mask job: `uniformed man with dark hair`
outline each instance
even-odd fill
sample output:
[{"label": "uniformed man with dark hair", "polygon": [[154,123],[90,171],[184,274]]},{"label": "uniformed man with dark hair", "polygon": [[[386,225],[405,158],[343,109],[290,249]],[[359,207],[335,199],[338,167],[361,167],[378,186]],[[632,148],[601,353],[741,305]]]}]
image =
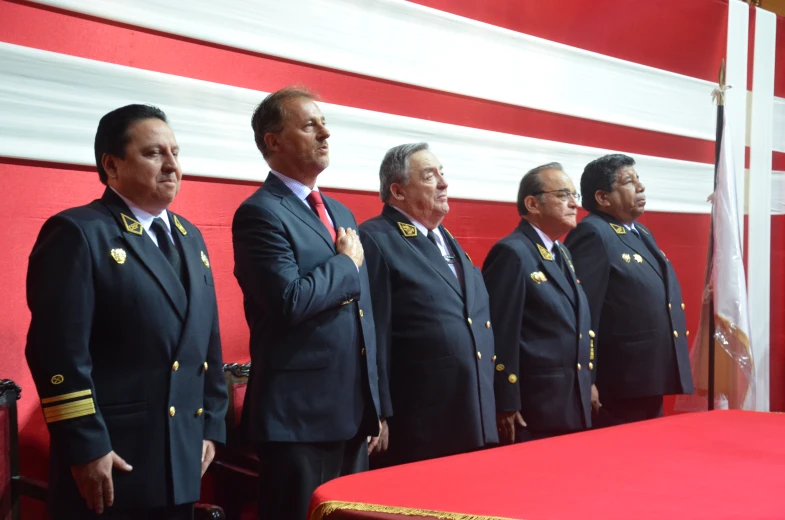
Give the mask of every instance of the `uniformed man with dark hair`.
[{"label": "uniformed man with dark hair", "polygon": [[381,466],[404,463],[476,450],[498,441],[493,394],[493,342],[487,293],[481,275],[458,243],[440,223],[449,211],[447,184],[441,164],[425,142],[397,146],[387,151],[380,168],[380,196],[385,205],[380,215],[363,223],[360,228],[371,284],[379,362],[379,380],[382,415],[385,421],[380,449],[389,441],[388,452],[377,456],[376,465]]},{"label": "uniformed man with dark hair", "polygon": [[493,246],[484,263],[483,274],[490,297],[497,360],[495,386],[498,428],[502,443],[536,439],[584,430],[591,426],[591,406],[599,408],[599,398],[591,380],[594,367],[593,337],[588,303],[573,268],[569,251],[557,240],[575,227],[579,197],[572,182],[559,163],[550,163],[530,170],[521,180],[517,203],[521,221],[516,229]]},{"label": "uniformed man with dark hair", "polygon": [[163,112],[149,105],[128,105],[106,114],[100,121],[95,140],[95,156],[101,182],[107,186],[102,197],[85,206],[68,209],[46,220],[30,256],[27,280],[27,297],[32,316],[25,354],[36,385],[51,438],[49,496],[51,515],[56,519],[107,518],[189,519],[200,494],[201,477],[214,456],[216,442],[224,442],[227,395],[223,376],[217,307],[212,272],[206,245],[198,229],[186,219],[167,210],[179,191],[182,174],[178,160],[179,146]]},{"label": "uniformed man with dark hair", "polygon": [[581,178],[582,206],[590,212],[567,237],[565,242],[572,254],[576,272],[589,301],[595,338],[596,369],[596,385],[602,397],[602,406],[595,420],[595,426],[608,426],[659,417],[663,412],[663,395],[694,392],[688,353],[686,320],[680,285],[673,267],[656,243],[651,231],[636,221],[644,212],[646,202],[645,188],[636,171],[634,158],[620,154],[611,154],[592,161],[586,166]]}]

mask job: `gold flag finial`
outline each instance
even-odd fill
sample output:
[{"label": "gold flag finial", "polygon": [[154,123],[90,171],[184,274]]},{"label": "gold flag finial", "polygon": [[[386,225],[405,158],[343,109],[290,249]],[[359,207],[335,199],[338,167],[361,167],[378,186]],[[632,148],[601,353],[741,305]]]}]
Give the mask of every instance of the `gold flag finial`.
[{"label": "gold flag finial", "polygon": [[712,95],[715,102],[718,106],[724,106],[724,98],[725,92],[727,88],[731,88],[731,86],[726,86],[726,75],[725,60],[723,59],[720,67],[718,80],[719,82],[718,87],[713,90]]}]

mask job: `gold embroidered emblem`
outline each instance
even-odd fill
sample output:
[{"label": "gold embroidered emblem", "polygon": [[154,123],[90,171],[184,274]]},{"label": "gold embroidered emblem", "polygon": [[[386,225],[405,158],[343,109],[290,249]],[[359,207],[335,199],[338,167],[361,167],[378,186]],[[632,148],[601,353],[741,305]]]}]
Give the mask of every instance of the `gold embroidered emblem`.
[{"label": "gold embroidered emblem", "polygon": [[623,261],[627,263],[630,263],[631,259],[630,255],[627,253],[623,253],[622,256]]},{"label": "gold embroidered emblem", "polygon": [[124,225],[127,231],[134,234],[142,236],[143,231],[143,227],[139,222],[132,218],[122,213],[121,214],[121,218]]},{"label": "gold embroidered emblem", "polygon": [[58,385],[64,382],[64,378],[62,374],[57,374],[51,377],[51,384],[56,385]]},{"label": "gold embroidered emblem", "polygon": [[643,263],[643,259],[641,255],[636,253],[636,254],[633,255],[634,260],[638,263]]},{"label": "gold embroidered emblem", "polygon": [[201,257],[201,259],[206,268],[210,269],[210,263],[208,258],[204,252],[205,251],[200,251]]},{"label": "gold embroidered emblem", "polygon": [[120,248],[112,249],[110,252],[111,257],[119,264],[124,264],[126,260],[127,255],[125,251]]},{"label": "gold embroidered emblem", "polygon": [[553,261],[553,256],[551,252],[550,252],[540,244],[537,244],[537,248],[543,259],[549,261]]},{"label": "gold embroidered emblem", "polygon": [[543,272],[539,271],[541,272],[534,272],[530,274],[531,279],[538,285],[544,282],[547,282],[547,279]]},{"label": "gold embroidered emblem", "polygon": [[183,236],[187,235],[187,231],[184,227],[180,222],[177,216],[173,214],[173,220],[176,228],[180,231]]},{"label": "gold embroidered emblem", "polygon": [[609,224],[614,231],[619,235],[625,235],[626,233],[626,229],[622,226],[613,223],[609,223]]},{"label": "gold embroidered emblem", "polygon": [[397,222],[398,225],[404,237],[410,238],[417,236],[417,228],[413,225],[401,222]]}]

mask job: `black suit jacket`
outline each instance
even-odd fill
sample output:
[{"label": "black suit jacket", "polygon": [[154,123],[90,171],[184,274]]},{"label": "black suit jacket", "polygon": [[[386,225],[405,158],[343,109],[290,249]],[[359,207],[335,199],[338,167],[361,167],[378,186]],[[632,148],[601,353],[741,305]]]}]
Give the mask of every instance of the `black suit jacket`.
[{"label": "black suit jacket", "polygon": [[498,441],[493,398],[493,360],[494,352],[487,293],[481,276],[457,242],[441,227],[442,233],[461,265],[465,282],[465,292],[437,248],[400,212],[386,205],[381,215],[363,223],[360,229],[371,281],[378,349],[382,414],[390,424],[390,444],[382,464],[396,464],[470,451]]},{"label": "black suit jacket", "polygon": [[493,246],[484,262],[483,273],[490,298],[497,357],[496,364],[495,395],[498,411],[520,411],[529,430],[536,433],[564,433],[588,429],[591,425],[590,405],[593,363],[589,307],[584,293],[574,274],[569,251],[561,244],[558,251],[565,260],[563,270],[548,252],[533,226],[523,218],[516,229]]},{"label": "black suit jacket", "polygon": [[223,374],[216,299],[207,250],[199,230],[184,218],[169,212],[173,237],[178,244],[186,277],[184,288],[163,255],[119,196],[108,188],[100,200],[56,214],[44,224],[30,257],[27,281],[28,302],[32,315],[26,347],[27,360],[34,378],[51,436],[50,499],[54,513],[67,515],[70,508],[85,509],[71,476],[69,466],[89,462],[113,450],[134,467],[132,473],[114,472],[115,508],[156,507],[197,501],[200,495],[202,439],[224,442],[227,395]]},{"label": "black suit jacket", "polygon": [[[243,292],[246,318],[251,332],[250,345],[252,364],[247,395],[244,402],[243,419],[253,441],[308,442],[346,441],[359,434],[378,434],[378,398],[375,335],[367,268],[365,264],[359,269],[347,255],[337,253],[327,229],[314,212],[274,175],[270,174],[263,185],[238,208],[232,226],[236,277]],[[323,194],[322,199],[336,227],[358,229],[353,215],[343,204]]]},{"label": "black suit jacket", "polygon": [[572,253],[575,269],[588,298],[592,317],[592,329],[597,331],[597,386],[601,397],[621,399],[694,392],[689,361],[685,314],[680,285],[672,265],[658,247],[650,231],[639,223],[634,224],[641,234],[639,238],[608,214],[598,212],[586,216],[567,237],[565,243]]}]

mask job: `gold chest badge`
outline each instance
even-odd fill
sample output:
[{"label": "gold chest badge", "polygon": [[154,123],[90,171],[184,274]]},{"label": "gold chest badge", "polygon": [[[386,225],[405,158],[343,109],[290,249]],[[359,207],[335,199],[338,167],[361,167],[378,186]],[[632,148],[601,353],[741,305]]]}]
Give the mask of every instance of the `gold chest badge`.
[{"label": "gold chest badge", "polygon": [[111,249],[110,254],[113,259],[119,264],[124,264],[126,260],[127,255],[125,251],[121,248]]},{"label": "gold chest badge", "polygon": [[204,251],[200,251],[201,259],[206,268],[210,269],[210,263],[208,258]]}]

